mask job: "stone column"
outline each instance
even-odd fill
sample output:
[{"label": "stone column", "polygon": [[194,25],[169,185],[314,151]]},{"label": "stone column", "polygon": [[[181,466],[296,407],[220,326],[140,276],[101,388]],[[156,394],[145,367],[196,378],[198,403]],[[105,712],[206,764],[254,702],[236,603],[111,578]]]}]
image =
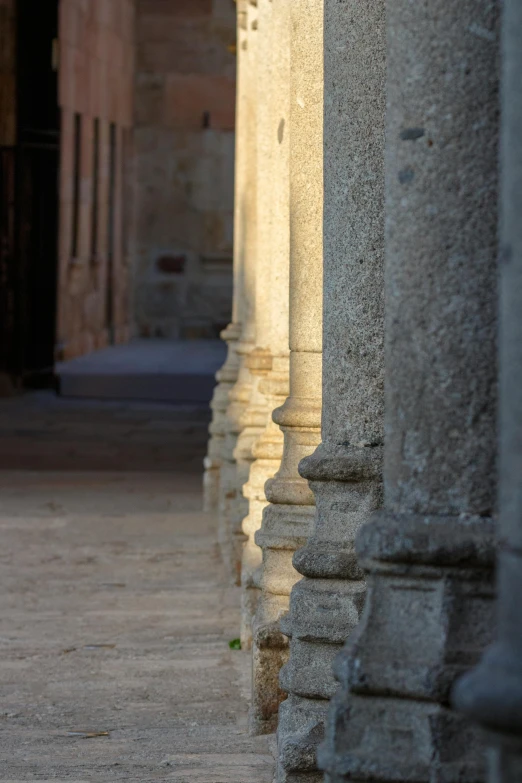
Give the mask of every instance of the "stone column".
[{"label": "stone column", "polygon": [[335,667],[342,687],[335,696],[319,761],[329,782],[354,781],[472,782],[484,780],[483,752],[477,735],[449,706],[450,689],[457,676],[475,663],[492,633],[495,478],[497,125],[498,121],[497,10],[492,0],[431,0],[423,4],[404,0],[387,0],[387,83],[385,232],[386,259],[384,512],[376,512],[356,537],[359,563],[368,572],[368,590],[362,618]]},{"label": "stone column", "polygon": [[[253,702],[251,712],[251,729],[258,733],[270,733],[276,728],[278,706],[284,695],[278,681],[280,668],[287,658],[288,642],[279,627],[279,620],[288,609],[290,591],[298,576],[292,564],[292,556],[296,549],[304,545],[311,529],[314,511],[314,498],[306,481],[299,475],[297,467],[300,460],[314,451],[320,439],[321,393],[322,303],[323,118],[323,4],[322,0],[293,0],[290,5],[281,0],[273,0],[279,4],[289,6],[291,55],[289,144],[290,148],[290,176],[289,205],[290,227],[290,395],[282,406],[274,411],[274,420],[282,429],[284,436],[283,458],[279,472],[265,484],[266,496],[270,503],[263,512],[262,526],[254,538],[263,551],[262,592],[254,624],[253,671]],[[287,132],[286,122],[278,122],[278,136],[283,140]]]},{"label": "stone column", "polygon": [[[237,0],[237,70],[236,93],[235,162],[235,196],[232,321],[221,334],[221,338],[227,343],[227,359],[216,375],[217,384],[211,401],[212,419],[209,429],[210,436],[207,455],[204,461],[204,476],[203,480],[204,500],[204,510],[208,512],[216,512],[225,505],[225,499],[220,496],[233,479],[235,469],[234,465],[224,465],[225,436],[232,423],[227,420],[227,410],[229,403],[229,394],[238,379],[239,359],[237,352],[237,345],[248,304],[244,287],[244,267],[245,255],[243,221],[243,198],[246,185],[246,163],[248,144],[247,103],[248,97],[246,27],[246,0]],[[225,537],[225,530],[220,530],[220,539]]]},{"label": "stone column", "polygon": [[500,382],[499,417],[500,441],[499,469],[500,545],[497,562],[498,574],[498,630],[496,643],[488,650],[478,668],[458,682],[454,695],[457,706],[492,732],[487,741],[494,747],[490,757],[489,783],[517,783],[522,780],[522,612],[520,603],[522,592],[522,496],[520,492],[522,457],[522,300],[522,8],[518,0],[505,0],[503,26],[503,56],[500,215],[500,287],[499,336]]},{"label": "stone column", "polygon": [[241,292],[239,301],[241,306],[240,319],[241,329],[236,345],[238,360],[237,380],[229,392],[229,402],[226,412],[225,432],[222,456],[219,516],[219,526],[221,550],[231,578],[237,584],[240,580],[240,552],[244,539],[240,530],[240,522],[249,509],[240,489],[248,477],[248,468],[242,463],[238,466],[235,452],[239,436],[245,425],[242,418],[250,402],[252,391],[252,375],[246,359],[255,346],[255,283],[257,252],[257,147],[256,116],[257,99],[256,78],[257,56],[257,10],[252,0],[243,0],[238,3],[238,51],[240,51],[238,99],[241,103],[239,119],[241,139],[236,150],[236,172],[234,234],[234,255],[238,254],[236,282]]},{"label": "stone column", "polygon": [[[283,258],[278,243],[282,240],[274,235],[274,222],[277,217],[277,194],[281,187],[288,188],[288,174],[281,171],[276,147],[278,143],[274,101],[280,100],[277,88],[280,81],[280,63],[275,59],[280,43],[278,9],[281,3],[276,3],[276,12],[272,0],[258,0],[258,32],[257,101],[257,218],[258,233],[256,285],[256,347],[247,359],[253,378],[253,392],[250,405],[244,417],[250,426],[243,431],[247,436],[251,433],[258,436],[253,442],[246,441],[243,458],[249,467],[248,481],[243,487],[243,495],[248,501],[248,514],[242,521],[242,530],[246,538],[242,553],[241,585],[242,589],[242,608],[241,641],[243,649],[250,649],[252,642],[252,622],[259,594],[258,576],[262,552],[253,539],[260,526],[263,509],[267,504],[264,488],[265,481],[274,475],[280,464],[282,453],[282,433],[271,420],[271,414],[277,403],[274,397],[274,373],[279,373],[278,365],[280,350],[276,339],[283,326],[285,350],[288,356],[288,241]],[[243,432],[238,442],[236,453],[240,450],[244,437]],[[281,280],[281,270],[286,280]],[[288,226],[284,227],[288,236]]]},{"label": "stone column", "polygon": [[[250,478],[255,446],[266,426],[267,417],[273,408],[263,390],[263,380],[272,369],[271,334],[272,314],[271,310],[272,282],[271,277],[273,196],[271,110],[273,70],[272,27],[272,0],[257,0],[255,12],[257,59],[255,78],[256,94],[256,121],[255,125],[257,164],[256,189],[257,223],[255,307],[256,346],[245,359],[250,372],[252,384],[249,404],[240,422],[242,428],[234,453],[244,504],[238,505],[232,524],[237,568],[241,570],[242,602],[241,643],[244,649],[250,649],[252,619],[258,590],[254,584],[254,574],[261,562],[261,551],[254,541],[254,529],[260,526],[262,509],[266,504],[262,487],[259,493],[255,487],[258,479],[259,470]],[[275,472],[274,465],[265,479]]]},{"label": "stone column", "polygon": [[382,474],[384,382],[384,149],[385,26],[384,0],[371,2],[324,0],[324,169],[323,378],[322,442],[314,454],[300,462],[299,473],[310,481],[317,507],[313,532],[305,547],[294,554],[294,566],[305,577],[293,587],[285,630],[291,636],[290,659],[280,679],[290,697],[281,705],[278,733],[279,781],[322,781],[316,762],[316,748],[323,735],[329,700],[336,690],[332,662],[358,621],[366,587],[355,554],[355,532],[382,503]]}]

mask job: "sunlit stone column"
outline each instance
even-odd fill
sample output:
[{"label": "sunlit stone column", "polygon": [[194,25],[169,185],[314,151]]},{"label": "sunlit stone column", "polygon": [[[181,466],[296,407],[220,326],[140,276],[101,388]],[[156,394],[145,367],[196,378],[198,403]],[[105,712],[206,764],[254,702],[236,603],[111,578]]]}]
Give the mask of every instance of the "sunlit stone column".
[{"label": "sunlit stone column", "polygon": [[500,381],[499,418],[500,442],[499,468],[500,544],[497,563],[498,573],[498,631],[496,643],[487,651],[479,667],[461,680],[455,690],[455,704],[492,733],[486,738],[491,747],[489,777],[490,783],[519,783],[522,779],[522,498],[521,490],[522,460],[522,271],[522,7],[518,0],[504,0],[503,55],[500,216],[500,288],[499,335]]},{"label": "sunlit stone column", "polygon": [[235,453],[238,438],[244,427],[242,417],[248,406],[252,392],[252,376],[246,359],[255,346],[255,283],[257,252],[257,143],[256,120],[257,93],[256,84],[257,50],[257,10],[250,0],[238,0],[238,7],[238,126],[237,130],[234,232],[234,253],[237,258],[237,273],[235,283],[240,291],[239,300],[241,330],[235,345],[238,361],[237,380],[229,392],[229,402],[225,416],[225,431],[222,456],[219,508],[219,534],[222,553],[232,580],[239,584],[240,575],[238,550],[244,541],[237,528],[248,509],[241,488],[248,475],[248,466],[237,464]]},{"label": "sunlit stone column", "polygon": [[324,0],[324,261],[323,284],[323,382],[322,445],[300,463],[299,473],[310,481],[317,507],[313,532],[305,547],[294,554],[294,565],[304,577],[292,590],[289,615],[283,626],[291,636],[290,659],[280,678],[290,697],[281,705],[278,733],[279,781],[322,781],[316,760],[316,749],[323,736],[329,700],[336,690],[332,663],[359,619],[365,592],[363,573],[355,558],[355,535],[358,529],[382,503],[382,474],[384,383],[384,197],[385,35],[384,0],[361,4],[360,0]]},{"label": "sunlit stone column", "polygon": [[368,572],[368,590],[362,618],[335,667],[342,687],[335,697],[319,759],[329,781],[414,781],[418,783],[484,780],[484,755],[478,735],[449,706],[450,689],[457,676],[474,664],[492,634],[493,620],[494,511],[496,491],[496,239],[498,84],[497,9],[492,0],[431,0],[427,3],[387,0],[386,219],[386,259],[384,512],[376,512],[357,534],[358,563]]},{"label": "sunlit stone column", "polygon": [[322,306],[323,106],[323,0],[293,0],[286,12],[290,14],[291,67],[289,123],[278,121],[278,136],[283,140],[289,132],[290,156],[290,191],[289,204],[290,226],[290,395],[282,406],[274,411],[274,420],[284,432],[284,450],[281,466],[276,476],[268,481],[265,489],[270,505],[265,508],[261,528],[256,535],[256,542],[263,549],[262,592],[254,625],[252,730],[260,733],[273,731],[277,723],[277,707],[284,696],[278,681],[281,665],[287,660],[288,642],[279,627],[279,620],[288,609],[290,591],[298,576],[292,564],[293,552],[305,543],[310,531],[314,512],[314,499],[307,482],[299,475],[297,467],[300,460],[314,451],[320,440],[321,392]]},{"label": "sunlit stone column", "polygon": [[[252,621],[259,593],[257,576],[261,561],[261,551],[253,538],[260,526],[263,509],[267,504],[263,485],[278,469],[282,454],[282,435],[275,424],[271,423],[271,414],[276,404],[273,397],[273,364],[277,362],[278,347],[274,343],[280,319],[288,319],[288,272],[283,290],[278,290],[281,283],[276,265],[282,262],[288,271],[288,257],[282,260],[274,238],[275,196],[282,183],[275,159],[277,138],[274,122],[274,100],[277,96],[276,85],[280,76],[276,60],[277,32],[273,24],[273,0],[258,0],[257,13],[258,60],[257,71],[257,220],[258,231],[256,283],[256,347],[247,359],[253,378],[253,390],[250,404],[244,416],[247,426],[239,438],[236,453],[239,462],[239,453],[244,441],[243,458],[249,469],[248,481],[243,487],[243,495],[248,501],[248,514],[242,521],[241,529],[246,538],[242,551],[241,585],[242,589],[241,641],[243,649],[250,649],[252,640]],[[278,433],[266,433],[267,420]],[[283,302],[282,310],[275,312],[275,304],[279,305]],[[288,323],[286,323],[286,345],[288,345]]]}]

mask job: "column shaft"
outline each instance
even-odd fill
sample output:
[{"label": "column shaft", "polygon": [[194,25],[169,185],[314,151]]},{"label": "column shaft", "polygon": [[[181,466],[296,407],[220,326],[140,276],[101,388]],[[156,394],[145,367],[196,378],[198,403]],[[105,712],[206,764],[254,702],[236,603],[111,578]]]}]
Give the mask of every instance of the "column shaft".
[{"label": "column shaft", "polygon": [[[243,489],[243,494],[248,500],[248,515],[243,519],[242,528],[247,539],[242,552],[242,617],[241,634],[242,648],[250,649],[252,643],[252,624],[260,592],[261,549],[255,542],[255,534],[261,525],[262,513],[268,502],[264,489],[265,482],[275,475],[280,465],[283,451],[283,435],[271,417],[274,408],[283,403],[288,393],[288,280],[289,258],[288,167],[288,144],[284,132],[285,120],[280,116],[287,114],[289,88],[288,5],[276,0],[258,0],[258,45],[263,54],[258,63],[258,195],[258,266],[256,290],[256,304],[257,346],[248,359],[251,370],[258,383],[256,393],[263,424],[262,432],[252,446],[249,478]],[[281,121],[284,127],[278,134]]]},{"label": "column shaft", "polygon": [[[320,439],[322,318],[322,160],[323,53],[322,48],[323,0],[275,0],[276,4],[286,5],[289,16],[291,69],[289,122],[290,164],[289,216],[290,220],[290,394],[283,405],[274,411],[274,421],[280,426],[284,436],[283,456],[279,472],[265,484],[266,497],[271,502],[264,510],[261,528],[256,535],[256,542],[263,549],[262,592],[254,624],[252,730],[260,733],[273,731],[277,722],[277,710],[283,694],[278,681],[280,668],[287,658],[288,641],[279,628],[280,617],[288,610],[290,591],[298,576],[292,564],[293,552],[305,543],[310,531],[314,510],[313,496],[306,482],[299,474],[297,468],[300,459],[314,451]],[[287,133],[286,122],[278,121],[278,136],[282,143]]]},{"label": "column shaft", "polygon": [[280,678],[290,697],[281,706],[278,733],[280,781],[321,781],[323,776],[317,769],[315,750],[323,735],[328,703],[336,688],[332,662],[358,621],[365,590],[363,574],[355,559],[355,533],[382,502],[382,462],[384,389],[384,115],[385,43],[384,2],[324,0],[324,163],[323,384],[322,441],[318,449],[300,463],[299,473],[310,481],[317,506],[313,532],[305,547],[294,554],[294,566],[305,577],[293,587],[285,630],[291,635],[290,658]]},{"label": "column shaft", "polygon": [[386,282],[384,512],[377,512],[356,536],[359,562],[368,573],[368,590],[362,618],[335,667],[342,686],[334,698],[320,761],[329,781],[477,782],[484,779],[484,756],[478,735],[448,706],[451,686],[456,677],[476,661],[492,633],[495,481],[496,305],[496,233],[498,86],[498,7],[489,0],[430,1],[387,0],[387,92],[385,204]]},{"label": "column shaft", "polygon": [[517,0],[504,0],[503,45],[500,219],[500,301],[499,349],[500,371],[499,426],[500,433],[499,488],[500,519],[498,567],[498,633],[496,643],[488,650],[479,666],[457,684],[454,695],[456,706],[492,732],[489,741],[493,748],[490,758],[489,779],[491,783],[518,783],[522,778],[522,613],[520,599],[522,592],[522,495],[520,491],[522,470],[522,398],[520,392],[522,381],[522,66],[522,7]]},{"label": "column shaft", "polygon": [[256,122],[253,131],[256,135],[256,279],[254,305],[255,309],[255,347],[244,360],[251,376],[251,391],[248,407],[240,419],[241,430],[234,453],[244,502],[237,509],[238,513],[232,522],[232,530],[237,542],[235,547],[238,566],[241,572],[242,604],[241,641],[247,650],[251,645],[251,623],[259,590],[254,583],[254,574],[261,561],[261,553],[254,540],[254,525],[259,528],[263,504],[250,481],[251,469],[255,459],[254,448],[265,428],[269,409],[269,402],[262,389],[262,382],[272,368],[272,355],[270,349],[271,323],[270,303],[271,289],[272,227],[273,204],[271,118],[272,70],[272,0],[257,0],[255,10],[249,15],[256,26],[256,41],[257,57],[255,77]]},{"label": "column shaft", "polygon": [[257,55],[257,9],[251,0],[238,0],[238,51],[240,51],[238,96],[241,102],[239,121],[242,144],[237,146],[234,228],[234,254],[238,256],[236,283],[242,292],[239,298],[241,331],[236,344],[238,360],[237,380],[229,392],[222,457],[219,516],[219,534],[222,553],[232,580],[239,584],[241,550],[244,540],[240,530],[241,521],[247,511],[247,504],[240,489],[248,477],[248,464],[241,458],[248,447],[244,438],[238,464],[236,450],[238,439],[245,426],[243,418],[252,396],[252,377],[247,359],[255,344],[255,283],[257,256],[257,142],[256,123],[257,96],[256,83]]}]

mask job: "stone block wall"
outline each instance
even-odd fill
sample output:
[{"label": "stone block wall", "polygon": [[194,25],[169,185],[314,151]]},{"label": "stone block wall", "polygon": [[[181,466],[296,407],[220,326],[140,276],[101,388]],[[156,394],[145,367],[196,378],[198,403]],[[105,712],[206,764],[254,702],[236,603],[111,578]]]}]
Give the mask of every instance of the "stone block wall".
[{"label": "stone block wall", "polygon": [[135,0],[61,0],[59,12],[59,102],[61,110],[61,163],[57,357],[66,359],[103,347],[109,343],[127,341],[129,334],[129,292],[128,257],[130,204],[122,195],[128,191],[125,183],[132,142]]},{"label": "stone block wall", "polygon": [[136,333],[143,337],[195,338],[216,336],[230,319],[232,292],[232,238],[235,86],[235,3],[231,0],[138,0],[136,31],[134,203],[135,229],[132,239],[133,279],[133,313]]}]

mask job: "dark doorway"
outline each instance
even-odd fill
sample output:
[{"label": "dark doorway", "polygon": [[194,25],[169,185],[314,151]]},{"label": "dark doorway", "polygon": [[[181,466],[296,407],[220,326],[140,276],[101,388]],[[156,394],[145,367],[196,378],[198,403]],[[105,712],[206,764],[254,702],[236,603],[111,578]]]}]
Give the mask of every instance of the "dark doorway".
[{"label": "dark doorway", "polygon": [[[57,296],[59,180],[60,118],[58,104],[58,0],[17,0],[15,7],[16,51],[16,127],[14,148],[11,156],[4,153],[4,171],[1,179],[0,210],[3,237],[7,236],[2,255],[2,300],[10,306],[1,312],[2,363],[1,372],[17,387],[47,385],[53,376]],[[6,165],[11,157],[9,173]]]}]

